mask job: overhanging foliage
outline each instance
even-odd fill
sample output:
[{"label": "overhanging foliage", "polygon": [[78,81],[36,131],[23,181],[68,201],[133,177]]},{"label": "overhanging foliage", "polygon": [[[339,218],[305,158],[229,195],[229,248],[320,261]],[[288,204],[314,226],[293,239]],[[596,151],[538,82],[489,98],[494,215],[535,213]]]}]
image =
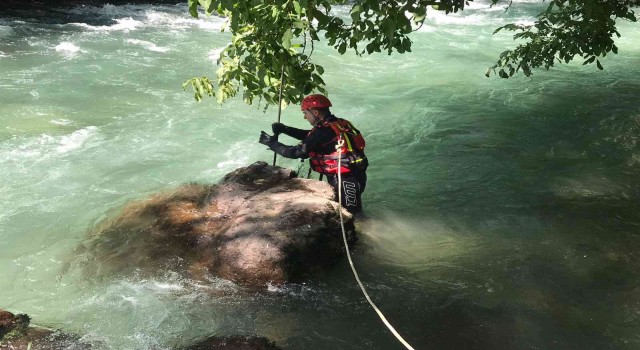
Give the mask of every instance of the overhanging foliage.
[{"label": "overhanging foliage", "polygon": [[[251,104],[257,99],[266,105],[277,104],[279,92],[282,87],[283,104],[296,103],[305,95],[315,91],[326,93],[322,77],[324,69],[310,60],[315,45],[323,35],[328,44],[343,55],[349,48],[359,55],[385,52],[389,54],[410,52],[412,43],[409,34],[423,24],[429,11],[458,12],[473,0],[420,0],[394,1],[362,0],[349,1],[309,0],[188,0],[191,15],[197,18],[199,6],[208,14],[227,18],[223,31],[231,31],[231,41],[220,54],[215,82],[206,77],[190,79],[183,84],[184,89],[192,85],[197,101],[206,95],[215,97],[221,103],[242,91],[244,101]],[[505,79],[521,71],[528,77],[534,68],[550,68],[556,62],[570,62],[576,55],[585,58],[585,64],[595,62],[598,68],[603,69],[598,58],[610,52],[618,53],[612,37],[620,35],[616,28],[616,19],[636,20],[633,8],[639,4],[640,0],[552,0],[532,25],[510,24],[497,29],[515,31],[514,38],[526,40],[514,49],[502,53],[497,63],[486,72],[488,77],[492,71]],[[348,4],[350,20],[346,21],[330,12],[334,4]],[[492,0],[494,5],[502,0]]]},{"label": "overhanging foliage", "polygon": [[598,69],[603,69],[598,57],[604,57],[608,52],[619,53],[613,37],[620,37],[616,24],[617,19],[622,19],[637,22],[633,8],[640,4],[639,0],[554,0],[549,2],[546,10],[539,14],[534,24],[530,25],[509,24],[497,29],[494,34],[501,30],[515,31],[514,38],[526,41],[514,49],[503,52],[498,61],[485,75],[489,76],[491,71],[497,72],[500,77],[507,78],[521,71],[527,76],[532,75],[532,69],[542,67],[548,69],[556,63],[567,63],[571,61],[577,56],[584,59],[584,64],[589,64],[595,62]]}]

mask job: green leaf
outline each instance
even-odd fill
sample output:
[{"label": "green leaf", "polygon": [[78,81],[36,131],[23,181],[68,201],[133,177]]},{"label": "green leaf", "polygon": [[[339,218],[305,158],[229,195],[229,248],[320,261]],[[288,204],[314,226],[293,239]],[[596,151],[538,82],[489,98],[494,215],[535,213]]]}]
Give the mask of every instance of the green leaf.
[{"label": "green leaf", "polygon": [[338,51],[341,55],[345,53],[346,51],[347,46],[345,42],[343,42],[339,45],[338,50]]},{"label": "green leaf", "polygon": [[212,11],[210,9],[213,0],[202,0],[202,5],[205,10],[207,14],[211,14]]},{"label": "green leaf", "polygon": [[389,39],[393,38],[394,34],[396,29],[395,22],[391,21],[392,20],[388,20],[384,22],[384,27],[382,28],[384,31],[384,35]]},{"label": "green leaf", "polygon": [[378,0],[370,0],[367,2],[371,9],[375,12],[380,12],[380,8],[379,5]]},{"label": "green leaf", "polygon": [[362,7],[358,4],[357,4],[353,6],[353,7],[350,14],[353,21],[355,22],[359,20],[360,19],[360,15],[362,11]]},{"label": "green leaf", "polygon": [[292,32],[291,28],[288,28],[285,32],[282,37],[282,44],[285,49],[287,49],[291,48],[291,40],[293,35]]},{"label": "green leaf", "polygon": [[501,26],[494,30],[493,34],[495,34],[504,29],[505,30],[515,30],[516,27],[515,24],[506,24],[508,25]]},{"label": "green leaf", "polygon": [[313,29],[312,28],[309,32],[310,36],[312,40],[318,41],[320,40],[317,34],[317,31]]},{"label": "green leaf", "polygon": [[316,83],[323,83],[323,82],[322,78],[318,75],[317,74],[313,74],[312,77],[312,81]]},{"label": "green leaf", "polygon": [[191,16],[197,18],[198,16],[197,8],[198,6],[198,0],[188,0],[189,10]]},{"label": "green leaf", "polygon": [[397,23],[397,27],[401,29],[404,34],[409,34],[412,30],[412,26],[410,20],[410,19],[403,15],[399,15],[396,21]]},{"label": "green leaf", "polygon": [[402,46],[405,51],[411,51],[411,47],[412,43],[410,39],[408,37],[404,37],[402,41]]},{"label": "green leaf", "polygon": [[412,14],[413,16],[413,21],[416,23],[420,23],[424,21],[426,17],[426,7],[419,6]]},{"label": "green leaf", "polygon": [[596,60],[596,64],[598,69],[601,70],[603,70],[603,66],[601,64],[599,60]]},{"label": "green leaf", "polygon": [[313,11],[313,18],[317,19],[318,20],[318,24],[322,26],[326,25],[329,22],[330,18],[330,17],[323,13],[323,12],[316,9],[317,10]]}]

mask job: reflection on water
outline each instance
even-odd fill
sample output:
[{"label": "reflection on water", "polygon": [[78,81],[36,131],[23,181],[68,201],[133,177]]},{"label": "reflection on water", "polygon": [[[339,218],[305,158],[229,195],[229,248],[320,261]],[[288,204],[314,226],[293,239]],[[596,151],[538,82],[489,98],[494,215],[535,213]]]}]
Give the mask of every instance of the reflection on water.
[{"label": "reflection on water", "polygon": [[[372,280],[391,289],[401,285],[404,293],[392,303],[391,310],[410,309],[414,319],[420,319],[422,327],[403,324],[407,333],[419,335],[413,343],[456,348],[625,348],[637,341],[635,327],[629,325],[637,321],[638,299],[634,294],[637,290],[638,261],[635,257],[640,241],[635,235],[606,236],[606,232],[570,221],[536,227],[524,222],[522,228],[514,232],[501,232],[502,221],[487,223],[480,233],[471,228],[446,229],[444,225],[421,219],[408,219],[394,215],[384,216],[384,222],[370,221],[362,227],[365,232],[363,249],[372,251],[361,258],[360,269],[364,271],[364,280]],[[371,293],[383,300],[388,292]],[[511,222],[510,229],[517,229]]]}]

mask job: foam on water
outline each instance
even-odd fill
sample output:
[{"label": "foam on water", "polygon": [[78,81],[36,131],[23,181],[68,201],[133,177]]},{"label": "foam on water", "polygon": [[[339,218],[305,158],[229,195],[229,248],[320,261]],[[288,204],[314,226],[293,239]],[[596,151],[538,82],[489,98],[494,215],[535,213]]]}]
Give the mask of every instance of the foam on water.
[{"label": "foam on water", "polygon": [[155,26],[162,26],[174,29],[185,29],[193,27],[196,27],[200,29],[211,30],[220,30],[225,22],[224,18],[213,16],[208,17],[201,12],[198,18],[189,17],[180,11],[178,15],[152,11],[145,12],[146,22]]},{"label": "foam on water", "polygon": [[[167,341],[174,341],[183,335],[189,337],[204,331],[212,334],[220,327],[222,320],[213,312],[216,308],[215,295],[227,292],[224,285],[220,291],[215,284],[207,284],[183,278],[169,270],[165,275],[154,278],[146,278],[137,276],[112,280],[107,285],[97,286],[88,291],[76,302],[68,306],[67,317],[75,321],[76,327],[82,327],[81,333],[86,334],[86,340],[96,342],[109,349],[150,349],[167,349]],[[97,309],[101,316],[95,317],[86,312]],[[197,324],[192,323],[192,318],[201,319]],[[220,307],[224,308],[224,301],[220,301]],[[120,334],[116,337],[109,336],[113,334]],[[110,335],[104,338],[101,334]]]},{"label": "foam on water", "polygon": [[60,139],[59,144],[56,148],[57,153],[66,153],[75,150],[79,149],[84,146],[87,141],[97,133],[98,128],[94,126],[89,126],[89,127],[76,131],[69,135],[64,136]]},{"label": "foam on water", "polygon": [[162,53],[170,51],[172,49],[165,47],[160,47],[155,44],[151,42],[142,40],[134,39],[127,39],[126,42],[130,44],[142,46],[144,48],[150,51],[156,52],[160,52]]},{"label": "foam on water", "polygon": [[79,47],[73,43],[69,42],[62,42],[56,46],[55,49],[56,51],[61,52],[71,53],[75,53],[80,51]]},{"label": "foam on water", "polygon": [[534,20],[526,19],[520,19],[516,21],[515,20],[514,24],[522,26],[531,26],[535,24],[535,22]]},{"label": "foam on water", "polygon": [[[494,30],[496,27],[511,22],[522,24],[526,24],[533,23],[534,17],[530,15],[518,15],[515,9],[519,2],[514,1],[511,8],[507,10],[509,5],[504,3],[493,5],[489,2],[474,1],[465,7],[464,11],[447,14],[442,11],[430,9],[427,13],[427,17],[425,22],[425,26],[430,25],[434,28],[438,28],[444,26],[463,26],[467,30],[466,26],[492,26]],[[427,29],[421,28],[422,32],[431,32],[432,30],[428,28]]]},{"label": "foam on water", "polygon": [[144,27],[144,23],[138,20],[136,20],[130,17],[125,18],[120,18],[114,19],[117,23],[112,25],[107,25],[95,26],[84,23],[70,23],[70,25],[88,29],[88,30],[109,32],[114,31],[120,31],[127,32],[138,29]]},{"label": "foam on water", "polygon": [[[3,145],[0,143],[0,163],[12,161],[22,162],[28,159],[33,159],[40,160],[55,155],[65,154],[83,148],[87,142],[98,134],[98,128],[94,126],[90,126],[76,131],[68,135],[60,136],[52,136],[47,134],[43,134],[35,138],[31,138],[23,139],[14,137]],[[62,123],[67,123],[63,119]],[[59,124],[63,126],[68,124]],[[19,142],[16,146],[15,142]]]},{"label": "foam on water", "polygon": [[73,124],[73,121],[72,121],[68,119],[54,119],[50,121],[52,124],[59,125],[68,125]]},{"label": "foam on water", "polygon": [[120,6],[108,5],[102,7],[86,6],[74,8],[70,13],[77,14],[98,16],[114,20],[117,23],[110,25],[100,25],[96,26],[84,23],[71,23],[71,25],[82,27],[94,31],[123,31],[127,32],[144,28],[148,26],[159,27],[165,27],[173,29],[182,29],[197,28],[207,30],[220,30],[225,20],[224,18],[213,16],[207,16],[201,12],[199,18],[193,18],[181,7],[160,6],[160,10],[142,5],[124,5]]},{"label": "foam on water", "polygon": [[102,6],[78,6],[74,8],[67,10],[70,14],[89,16],[99,15],[109,17],[115,17],[132,16],[150,8],[146,5],[120,5],[118,6],[110,4],[106,4]]},{"label": "foam on water", "polygon": [[489,16],[482,14],[473,14],[469,15],[468,13],[448,14],[448,15],[443,13],[439,11],[433,11],[430,13],[428,13],[426,22],[436,26],[439,25],[456,25],[479,26],[483,26],[489,24],[486,22],[490,21]]},{"label": "foam on water", "polygon": [[81,53],[82,53],[86,52],[79,47],[75,44],[71,42],[61,42],[61,43],[55,46],[55,51],[57,52],[67,59],[72,59],[76,57]]},{"label": "foam on water", "polygon": [[209,51],[207,56],[209,60],[216,64],[218,60],[220,57],[220,55],[224,49],[224,47],[220,47],[222,48],[216,48]]},{"label": "foam on water", "polygon": [[9,26],[0,24],[0,37],[7,36],[11,35],[13,33],[13,29]]},{"label": "foam on water", "polygon": [[248,154],[244,150],[251,148],[253,144],[248,141],[242,141],[234,143],[224,154],[224,157],[228,160],[217,163],[217,169],[226,169],[231,170],[237,167],[243,166],[248,163],[249,158]]}]

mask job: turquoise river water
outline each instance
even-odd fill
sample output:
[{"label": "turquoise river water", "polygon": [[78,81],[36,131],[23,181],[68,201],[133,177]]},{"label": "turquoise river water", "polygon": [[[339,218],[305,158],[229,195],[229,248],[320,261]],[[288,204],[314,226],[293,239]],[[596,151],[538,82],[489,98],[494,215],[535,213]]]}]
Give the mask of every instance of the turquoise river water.
[{"label": "turquoise river water", "polygon": [[[446,16],[432,11],[426,24],[412,35],[413,53],[403,55],[358,57],[316,45],[313,59],[324,66],[334,114],[351,120],[365,134],[370,162],[369,181],[364,197],[367,220],[361,224],[361,238],[354,253],[355,263],[373,298],[402,335],[417,349],[640,349],[640,103],[640,26],[621,22],[620,54],[604,58],[605,71],[577,63],[507,80],[482,75],[500,53],[514,43],[508,34],[491,35],[504,22],[529,22],[541,7],[537,1],[518,2],[507,12],[482,0],[460,14]],[[192,19],[183,4],[85,7],[55,11],[40,20],[0,16],[0,308],[31,315],[37,324],[76,333],[103,349],[172,349],[211,335],[252,334],[267,336],[284,349],[402,349],[363,299],[345,261],[317,280],[271,288],[263,293],[250,292],[224,281],[196,282],[169,271],[158,276],[130,276],[96,280],[64,265],[92,226],[128,202],[189,182],[214,183],[230,170],[273,157],[257,140],[260,130],[268,130],[277,110],[248,106],[237,98],[221,106],[209,98],[198,104],[180,84],[192,76],[215,75],[215,59],[230,36],[218,31],[223,21],[216,17]],[[284,123],[304,128],[303,116],[294,105],[283,112]],[[298,161],[281,161],[282,165],[298,168]],[[334,10],[347,16],[346,6]]]}]

